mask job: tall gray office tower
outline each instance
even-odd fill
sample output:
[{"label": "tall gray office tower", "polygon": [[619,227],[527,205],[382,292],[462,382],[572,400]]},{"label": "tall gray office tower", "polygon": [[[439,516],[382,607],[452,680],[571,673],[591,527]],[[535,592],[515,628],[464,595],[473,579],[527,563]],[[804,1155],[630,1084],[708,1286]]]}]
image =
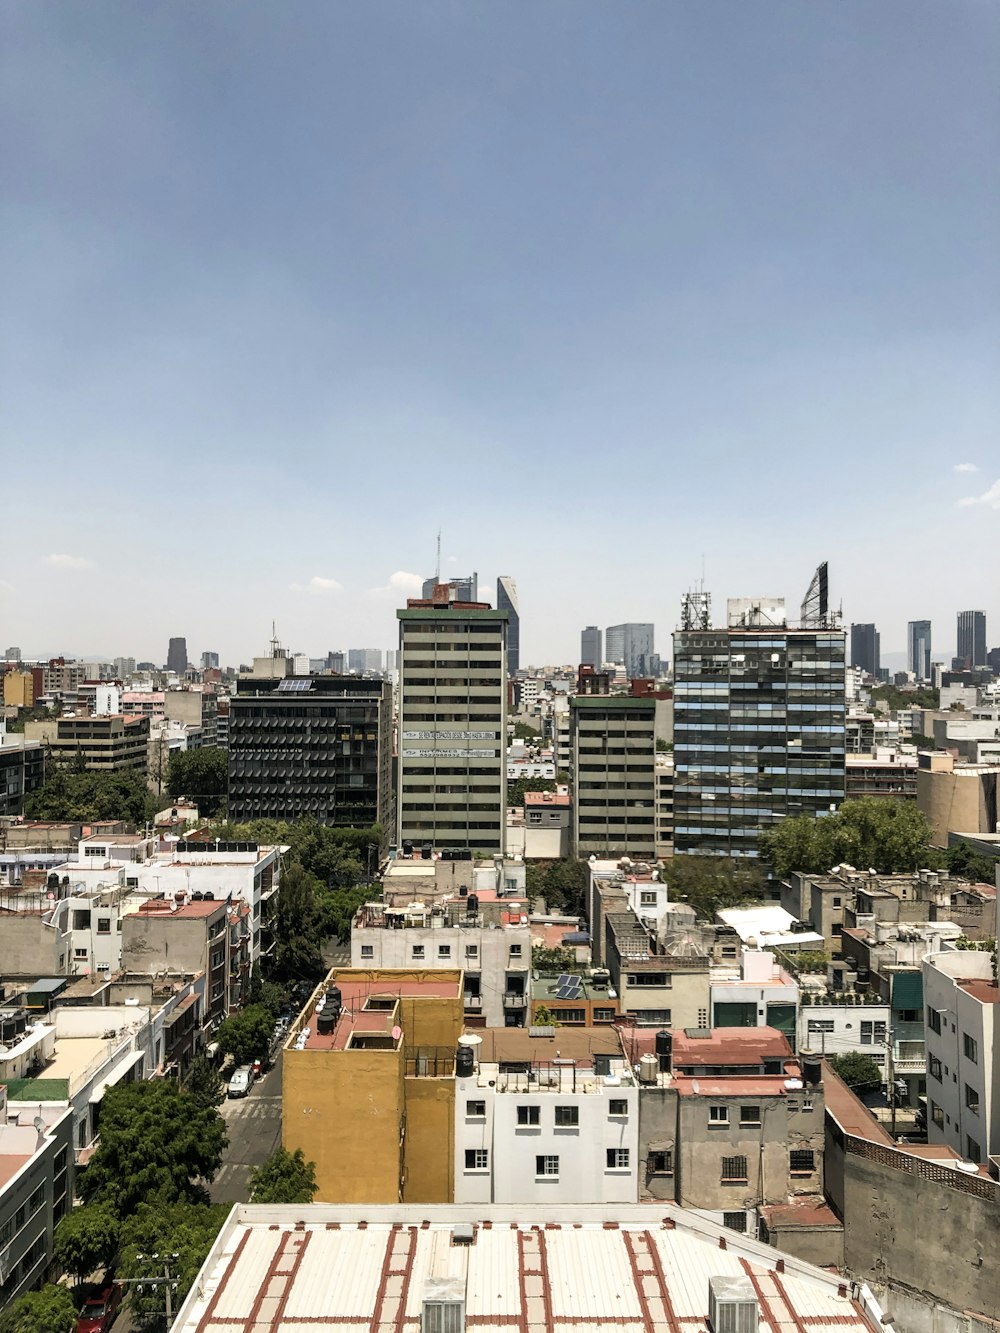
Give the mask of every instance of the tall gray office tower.
[{"label": "tall gray office tower", "polygon": [[188,663],[186,641],[185,637],[170,638],[168,648],[167,669],[180,675],[187,671]]},{"label": "tall gray office tower", "polygon": [[850,665],[859,668],[874,678],[878,677],[880,666],[880,636],[874,624],[851,624],[850,639]]},{"label": "tall gray office tower", "polygon": [[589,665],[598,670],[603,663],[602,642],[602,632],[598,626],[586,626],[581,633],[580,665]]},{"label": "tall gray office tower", "polygon": [[812,624],[802,629],[772,626],[680,630],[674,633],[674,842],[676,855],[758,856],[758,834],[784,818],[807,814],[822,816],[839,805],[845,796],[845,632]]},{"label": "tall gray office tower", "polygon": [[654,663],[654,626],[650,623],[627,623],[606,628],[605,645],[608,662],[622,662],[629,678],[646,677],[655,674],[654,666],[658,669],[659,662]]},{"label": "tall gray office tower", "polygon": [[509,675],[515,675],[519,669],[519,611],[517,591],[515,580],[510,576],[499,576],[497,580],[497,593],[496,598],[497,610],[508,612],[507,655],[507,667]]},{"label": "tall gray office tower", "polygon": [[920,680],[931,680],[931,623],[928,619],[908,622],[907,646],[908,656],[908,670]]},{"label": "tall gray office tower", "polygon": [[957,613],[957,656],[970,668],[987,665],[986,628],[986,619],[984,611],[971,610]]},{"label": "tall gray office tower", "polygon": [[204,651],[201,655],[201,667],[203,670],[210,669],[218,669],[220,664],[220,658],[218,653],[210,651]]}]

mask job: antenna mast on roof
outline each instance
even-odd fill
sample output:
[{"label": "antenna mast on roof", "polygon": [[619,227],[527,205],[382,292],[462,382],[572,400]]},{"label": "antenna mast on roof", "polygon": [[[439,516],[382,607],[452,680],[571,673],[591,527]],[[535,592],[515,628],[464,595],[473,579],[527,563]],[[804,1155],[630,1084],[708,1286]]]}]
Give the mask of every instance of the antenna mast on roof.
[{"label": "antenna mast on roof", "polygon": [[436,558],[435,583],[440,584],[441,544],[441,532],[440,528],[437,535]]}]

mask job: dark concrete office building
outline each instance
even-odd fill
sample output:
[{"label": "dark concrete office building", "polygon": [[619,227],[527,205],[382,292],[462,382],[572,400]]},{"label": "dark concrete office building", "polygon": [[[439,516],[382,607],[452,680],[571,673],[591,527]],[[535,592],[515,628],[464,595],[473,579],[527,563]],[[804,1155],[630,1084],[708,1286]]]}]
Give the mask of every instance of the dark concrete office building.
[{"label": "dark concrete office building", "polygon": [[957,613],[957,656],[966,668],[970,669],[987,664],[986,627],[986,617],[983,611],[970,610]]},{"label": "dark concrete office building", "polygon": [[167,663],[167,670],[182,675],[187,671],[188,663],[186,641],[185,637],[174,637],[169,640]]},{"label": "dark concrete office building", "polygon": [[266,818],[288,821],[310,816],[329,826],[364,827],[379,822],[388,841],[393,831],[391,734],[392,718],[391,685],[380,680],[325,675],[273,678],[241,677],[230,703],[229,734],[229,817],[234,823]]},{"label": "dark concrete office building", "polygon": [[850,665],[859,668],[874,678],[878,677],[880,666],[880,636],[874,624],[852,624],[850,634]]},{"label": "dark concrete office building", "polygon": [[589,665],[598,671],[603,664],[602,630],[596,626],[586,626],[581,633],[580,664]]},{"label": "dark concrete office building", "polygon": [[674,633],[675,854],[757,856],[759,832],[786,817],[810,813],[820,817],[841,804],[845,794],[845,632],[826,628],[772,628],[683,630]]}]

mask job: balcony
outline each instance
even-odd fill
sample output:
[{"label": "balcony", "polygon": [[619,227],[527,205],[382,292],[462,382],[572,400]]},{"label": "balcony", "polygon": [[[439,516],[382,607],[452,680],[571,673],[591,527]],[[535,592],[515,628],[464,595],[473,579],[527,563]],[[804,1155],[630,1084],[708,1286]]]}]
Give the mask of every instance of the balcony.
[{"label": "balcony", "polygon": [[468,992],[464,994],[463,1001],[464,1008],[466,1012],[480,1013],[482,1009],[482,998],[481,994],[473,994]]},{"label": "balcony", "polygon": [[522,1009],[526,1008],[528,1001],[528,996],[525,992],[517,991],[505,991],[503,995],[503,1007],[507,1009]]}]

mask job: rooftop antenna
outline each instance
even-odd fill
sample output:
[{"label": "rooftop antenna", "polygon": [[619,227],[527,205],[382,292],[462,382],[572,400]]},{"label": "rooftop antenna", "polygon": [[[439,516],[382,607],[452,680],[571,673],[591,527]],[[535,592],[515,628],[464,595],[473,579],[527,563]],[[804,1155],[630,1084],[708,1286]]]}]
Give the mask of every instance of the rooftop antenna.
[{"label": "rooftop antenna", "polygon": [[435,584],[440,584],[441,560],[441,532],[440,527],[437,535],[436,558]]},{"label": "rooftop antenna", "polygon": [[272,658],[276,658],[278,655],[278,642],[276,634],[276,624],[274,620],[272,620],[272,636],[270,644],[271,648],[271,654]]}]

